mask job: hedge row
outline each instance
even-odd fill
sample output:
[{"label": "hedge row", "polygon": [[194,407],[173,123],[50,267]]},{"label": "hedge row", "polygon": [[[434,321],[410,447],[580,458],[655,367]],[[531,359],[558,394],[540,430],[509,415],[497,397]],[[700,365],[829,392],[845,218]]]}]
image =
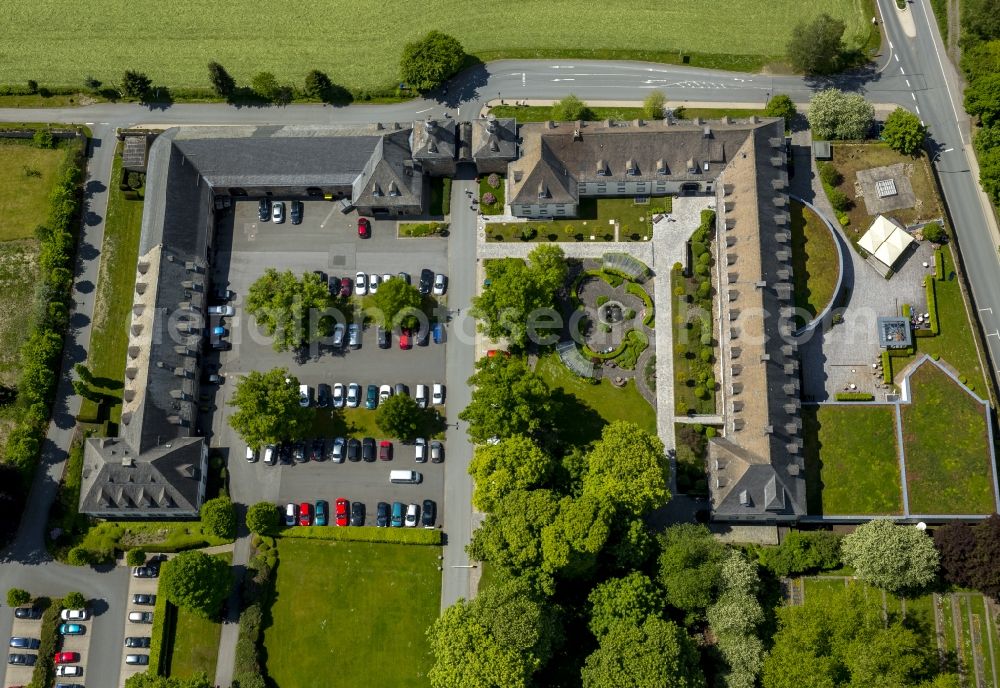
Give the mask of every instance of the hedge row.
[{"label": "hedge row", "polygon": [[934,336],[940,333],[937,307],[935,277],[928,275],[925,279],[925,284],[927,297],[929,317],[930,331]]},{"label": "hedge row", "polygon": [[451,193],[452,185],[452,179],[449,177],[444,177],[442,187],[442,214],[446,216],[450,214]]},{"label": "hedge row", "polygon": [[68,322],[78,215],[80,208],[84,144],[77,140],[64,144],[71,147],[57,175],[57,181],[49,199],[50,208],[47,224],[36,229],[36,237],[39,241],[39,277],[35,292],[34,313],[34,328],[20,349],[20,373],[17,385],[18,421],[9,434],[3,454],[6,462],[18,468],[27,483],[31,480],[39,455],[59,375],[63,338]]},{"label": "hedge row", "polygon": [[439,235],[449,227],[449,223],[437,222],[428,222],[424,223],[400,223],[400,233],[402,236],[415,238]]},{"label": "hedge row", "polygon": [[939,248],[934,251],[935,271],[935,276],[937,280],[945,280],[944,265],[944,257],[942,248]]},{"label": "hedge row", "polygon": [[873,394],[858,392],[843,392],[835,394],[836,401],[843,401],[847,402],[858,401],[873,401],[875,397]]},{"label": "hedge row", "polygon": [[915,346],[911,346],[898,348],[887,349],[889,356],[895,358],[907,358],[916,354]]},{"label": "hedge row", "polygon": [[893,380],[892,362],[892,358],[890,355],[889,350],[883,350],[881,355],[882,365],[883,382],[887,384],[891,384]]},{"label": "hedge row", "polygon": [[360,527],[295,526],[281,531],[281,537],[343,541],[424,545],[442,545],[442,533],[439,529],[416,528],[381,528],[369,526]]},{"label": "hedge row", "polygon": [[644,288],[637,284],[630,282],[626,286],[626,291],[642,300],[645,306],[645,316],[643,320],[644,325],[650,328],[654,327],[655,311],[654,313],[653,303],[651,298]]},{"label": "hedge row", "polygon": [[49,688],[53,685],[55,677],[54,655],[61,650],[62,637],[58,633],[58,626],[61,622],[60,617],[62,606],[62,599],[52,599],[43,614],[39,640],[38,656],[28,688]]},{"label": "hedge row", "polygon": [[[149,672],[161,676],[163,657],[170,656],[173,637],[173,633],[168,631],[173,627],[176,615],[176,607],[167,602],[166,595],[161,593],[157,597],[154,609],[154,622],[151,634],[149,653]],[[163,562],[161,568],[167,566],[170,562]]]}]

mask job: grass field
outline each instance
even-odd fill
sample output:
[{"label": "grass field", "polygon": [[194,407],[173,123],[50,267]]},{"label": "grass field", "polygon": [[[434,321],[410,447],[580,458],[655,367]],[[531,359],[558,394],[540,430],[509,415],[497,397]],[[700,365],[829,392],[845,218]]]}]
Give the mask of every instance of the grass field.
[{"label": "grass field", "polygon": [[618,389],[605,379],[596,385],[592,384],[570,372],[553,352],[540,358],[535,370],[555,392],[561,392],[560,407],[560,417],[555,424],[566,431],[566,440],[578,446],[583,446],[599,438],[604,425],[616,420],[627,420],[635,423],[649,434],[656,435],[656,418],[655,411],[639,392],[633,380],[629,380],[625,388]]},{"label": "grass field", "polygon": [[31,78],[52,86],[80,86],[89,74],[109,85],[119,82],[125,68],[146,71],[156,85],[208,87],[206,64],[215,59],[227,67],[239,83],[248,83],[256,72],[265,70],[300,87],[308,69],[326,70],[334,82],[352,88],[379,88],[395,84],[402,45],[436,29],[456,36],[468,51],[488,60],[506,56],[625,56],[666,61],[680,61],[682,51],[691,54],[691,64],[729,66],[753,70],[782,53],[797,23],[825,12],[846,22],[845,39],[849,45],[862,48],[871,36],[870,17],[874,15],[872,0],[828,0],[823,3],[804,3],[799,0],[734,0],[726,4],[684,0],[618,8],[596,0],[532,0],[484,9],[459,0],[439,0],[419,11],[403,0],[352,2],[321,9],[307,0],[289,0],[276,12],[273,3],[257,0],[209,4],[188,0],[134,6],[85,0],[71,4],[63,0],[10,3],[4,11],[4,59],[0,61],[0,83],[23,84]]},{"label": "grass field", "polygon": [[48,214],[48,198],[54,186],[58,169],[66,153],[59,149],[41,149],[22,143],[0,142],[0,187],[5,191],[0,197],[0,242],[18,239],[33,239],[36,226],[45,222]]},{"label": "grass field", "polygon": [[270,611],[273,622],[265,627],[264,642],[269,676],[279,688],[325,688],[333,684],[347,686],[426,686],[431,659],[425,633],[439,613],[441,581],[437,558],[440,552],[437,547],[280,539],[275,599]]},{"label": "grass field", "polygon": [[[384,434],[376,424],[377,410],[367,410],[363,406],[356,408],[345,408],[341,410],[335,410],[331,408],[317,408],[311,429],[307,435],[312,438],[355,437],[359,438],[369,436],[377,438],[384,438]],[[443,417],[444,409],[436,407],[430,409],[420,433],[422,437],[443,439],[445,427]]]},{"label": "grass field", "polygon": [[[106,398],[99,418],[97,402],[84,399],[79,416],[84,419],[110,420],[116,424],[120,419],[122,394],[128,342],[128,323],[131,317],[143,208],[143,200],[127,200],[116,183],[111,185],[107,210],[92,334],[87,363],[95,379],[96,387]],[[115,155],[111,179],[119,179],[122,158]]]},{"label": "grass field", "polygon": [[799,202],[793,200],[790,204],[791,218],[792,258],[795,304],[796,308],[807,312],[813,318],[825,308],[832,298],[836,287],[839,270],[837,247],[829,229],[817,214]]},{"label": "grass field", "polygon": [[852,407],[825,405],[820,407],[804,406],[802,411],[808,514],[842,515],[895,514],[902,512],[901,486],[896,441],[894,411],[888,407]]},{"label": "grass field", "polygon": [[[189,678],[204,673],[213,681],[215,675],[221,631],[221,622],[206,619],[182,608],[177,608],[176,613],[176,621],[171,656],[169,662],[169,677]],[[231,552],[216,556],[231,563],[232,557]]]},{"label": "grass field", "polygon": [[986,422],[983,406],[968,395],[949,377],[935,366],[926,363],[910,377],[913,404],[902,406],[903,438],[905,449],[910,512],[917,514],[989,514],[995,511]]}]

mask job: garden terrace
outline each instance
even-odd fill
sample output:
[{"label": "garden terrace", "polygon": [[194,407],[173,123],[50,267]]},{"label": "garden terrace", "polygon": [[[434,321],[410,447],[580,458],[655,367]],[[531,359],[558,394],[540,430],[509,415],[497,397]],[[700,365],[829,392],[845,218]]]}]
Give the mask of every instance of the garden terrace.
[{"label": "garden terrace", "polygon": [[667,213],[671,210],[671,196],[652,198],[648,204],[636,204],[633,198],[582,198],[579,203],[577,216],[572,219],[536,219],[524,222],[490,222],[485,225],[487,240],[513,241],[517,240],[558,241],[589,241],[593,235],[595,241],[645,241],[652,238],[652,214]]},{"label": "garden terrace", "polygon": [[[840,258],[834,238],[825,222],[812,210],[800,202],[792,200],[789,205],[791,220],[792,272],[794,287],[795,306],[798,311],[805,311],[812,318],[825,309],[835,296],[840,270]],[[797,328],[808,324],[797,317]]]}]

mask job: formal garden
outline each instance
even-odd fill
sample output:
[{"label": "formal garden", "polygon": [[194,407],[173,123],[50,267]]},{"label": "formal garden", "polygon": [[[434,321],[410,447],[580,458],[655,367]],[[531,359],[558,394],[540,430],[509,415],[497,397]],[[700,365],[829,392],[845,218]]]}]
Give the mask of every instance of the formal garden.
[{"label": "formal garden", "polygon": [[[520,222],[490,222],[485,225],[487,241],[548,241],[552,242],[619,241],[649,241],[652,237],[653,215],[672,212],[672,196],[652,198],[643,203],[636,203],[634,198],[579,198],[577,217],[569,219],[543,219]],[[482,211],[487,214],[485,206]]]}]

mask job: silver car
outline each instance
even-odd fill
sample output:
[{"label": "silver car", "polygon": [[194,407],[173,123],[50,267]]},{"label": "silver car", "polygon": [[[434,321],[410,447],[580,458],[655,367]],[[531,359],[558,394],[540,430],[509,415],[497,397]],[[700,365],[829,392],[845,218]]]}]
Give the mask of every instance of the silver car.
[{"label": "silver car", "polygon": [[342,323],[337,323],[334,328],[332,338],[332,345],[336,348],[342,348],[344,343],[344,339],[346,331],[346,326]]},{"label": "silver car", "polygon": [[351,408],[356,408],[360,405],[361,387],[359,383],[350,383],[347,389],[346,405]]},{"label": "silver car", "polygon": [[331,455],[331,460],[336,463],[343,463],[344,461],[346,450],[346,440],[342,437],[334,438]]},{"label": "silver car", "polygon": [[332,404],[334,408],[343,408],[345,404],[345,385],[339,382],[334,384],[332,395]]},{"label": "silver car", "polygon": [[284,203],[280,201],[275,201],[272,206],[272,219],[275,224],[280,224],[284,222],[285,218],[285,208]]},{"label": "silver car", "polygon": [[360,328],[358,324],[352,323],[348,328],[348,333],[349,347],[352,349],[359,349],[361,346]]}]

